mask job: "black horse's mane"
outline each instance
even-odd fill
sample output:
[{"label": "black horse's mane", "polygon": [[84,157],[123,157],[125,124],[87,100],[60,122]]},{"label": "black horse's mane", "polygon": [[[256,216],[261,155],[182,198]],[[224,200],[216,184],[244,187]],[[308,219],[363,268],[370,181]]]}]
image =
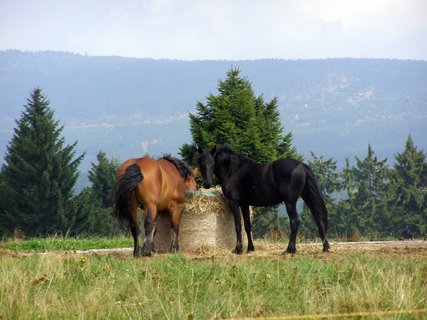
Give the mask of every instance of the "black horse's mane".
[{"label": "black horse's mane", "polygon": [[249,157],[235,150],[228,144],[224,144],[217,147],[217,152],[221,152],[226,153],[229,159],[228,164],[228,172],[233,173],[242,168],[242,166],[247,165],[251,166],[257,163],[256,162],[256,161]]},{"label": "black horse's mane", "polygon": [[221,151],[238,158],[240,161],[251,162],[249,163],[254,163],[257,162],[253,159],[237,151],[231,147],[232,146],[228,144],[224,144],[217,147],[217,151],[220,152],[222,152]]},{"label": "black horse's mane", "polygon": [[182,177],[186,179],[187,178],[190,176],[192,176],[192,172],[189,168],[185,163],[185,162],[181,160],[171,156],[170,154],[166,154],[161,158],[170,162],[175,166]]}]

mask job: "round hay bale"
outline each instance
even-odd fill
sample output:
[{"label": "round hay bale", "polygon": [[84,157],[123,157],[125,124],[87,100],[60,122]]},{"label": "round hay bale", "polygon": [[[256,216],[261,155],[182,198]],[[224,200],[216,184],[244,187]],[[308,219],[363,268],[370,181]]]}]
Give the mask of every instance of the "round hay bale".
[{"label": "round hay bale", "polygon": [[[236,242],[236,236],[233,216],[225,199],[220,188],[203,189],[192,192],[186,192],[187,197],[184,206],[180,224],[179,241],[180,251],[194,251],[204,247],[208,247],[213,246],[234,249]],[[154,240],[155,251],[166,252],[170,250],[171,234],[171,221],[169,213],[159,213],[156,221],[157,231]],[[247,241],[246,233],[242,227],[243,244],[246,245]]]}]

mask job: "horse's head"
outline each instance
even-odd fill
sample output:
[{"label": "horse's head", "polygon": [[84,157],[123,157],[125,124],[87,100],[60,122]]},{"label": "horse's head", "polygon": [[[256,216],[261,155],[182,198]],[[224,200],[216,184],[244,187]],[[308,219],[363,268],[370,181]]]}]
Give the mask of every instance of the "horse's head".
[{"label": "horse's head", "polygon": [[198,153],[199,153],[197,161],[203,180],[203,187],[206,188],[210,188],[213,186],[213,182],[212,177],[214,169],[215,163],[214,156],[216,151],[216,147],[210,149],[209,148],[205,149],[198,148]]},{"label": "horse's head", "polygon": [[198,168],[194,168],[196,169],[193,169],[190,175],[188,175],[184,182],[185,188],[185,189],[192,190],[194,190],[193,191],[197,189],[197,183],[195,178],[198,174]]}]

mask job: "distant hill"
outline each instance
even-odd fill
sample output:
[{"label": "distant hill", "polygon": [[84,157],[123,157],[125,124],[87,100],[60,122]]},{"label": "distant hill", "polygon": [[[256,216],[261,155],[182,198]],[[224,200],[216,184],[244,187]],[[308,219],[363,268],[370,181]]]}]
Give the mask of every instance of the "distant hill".
[{"label": "distant hill", "polygon": [[57,118],[64,127],[64,134],[68,142],[78,141],[78,152],[86,152],[86,157],[81,169],[84,176],[100,150],[121,160],[145,154],[160,155],[167,153],[178,154],[178,149],[183,143],[191,141],[187,112],[194,112],[197,100],[204,103],[209,93],[217,94],[217,80],[224,79],[231,66],[238,67],[243,75],[251,81],[256,95],[263,95],[266,100],[278,97],[284,131],[292,131],[297,150],[309,159],[309,151],[339,160],[341,166],[346,157],[365,156],[369,142],[379,157],[392,159],[395,153],[402,151],[407,136],[411,134],[417,147],[427,151],[427,61],[415,61],[364,59],[286,60],[230,61],[187,61],[140,59],[113,57],[91,57],[61,52],[40,52],[0,51],[0,158],[4,156],[7,144],[11,137],[15,119],[19,118],[31,90],[39,86],[49,100]]}]

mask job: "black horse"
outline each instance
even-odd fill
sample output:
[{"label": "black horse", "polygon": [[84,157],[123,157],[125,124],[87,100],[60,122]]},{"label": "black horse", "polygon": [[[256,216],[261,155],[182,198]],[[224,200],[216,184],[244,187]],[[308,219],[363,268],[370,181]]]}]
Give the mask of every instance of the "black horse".
[{"label": "black horse", "polygon": [[296,203],[300,195],[313,215],[319,231],[319,235],[323,243],[323,251],[329,251],[330,247],[327,238],[327,210],[319,189],[315,181],[313,173],[309,166],[297,160],[286,158],[269,163],[261,164],[256,162],[252,159],[242,155],[233,150],[228,144],[216,146],[211,149],[199,149],[198,164],[203,177],[205,189],[212,187],[212,173],[216,174],[234,217],[237,243],[233,252],[238,254],[242,253],[242,242],[240,206],[248,239],[248,251],[254,251],[254,247],[251,234],[251,226],[249,210],[249,206],[271,206],[284,202],[290,219],[291,233],[289,242],[286,252],[291,253],[296,253],[295,241],[300,223],[296,208]]}]

